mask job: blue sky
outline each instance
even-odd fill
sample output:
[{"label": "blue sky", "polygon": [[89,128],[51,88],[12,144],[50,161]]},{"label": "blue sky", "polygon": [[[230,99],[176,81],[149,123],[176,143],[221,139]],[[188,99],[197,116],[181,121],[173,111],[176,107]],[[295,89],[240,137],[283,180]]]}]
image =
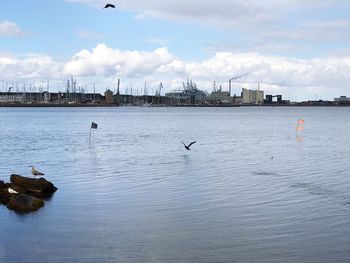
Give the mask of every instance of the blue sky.
[{"label": "blue sky", "polygon": [[350,79],[347,73],[350,68],[350,35],[348,31],[350,24],[350,5],[347,1],[329,0],[310,1],[302,0],[252,0],[248,1],[232,0],[219,0],[208,2],[196,0],[170,0],[166,1],[150,0],[109,1],[116,3],[117,9],[102,9],[106,1],[96,0],[23,0],[21,1],[0,1],[0,80],[12,82],[34,82],[49,79],[57,80],[57,86],[71,75],[76,76],[85,86],[97,81],[101,91],[113,84],[116,77],[120,77],[125,86],[129,85],[140,86],[147,80],[150,86],[155,87],[161,80],[168,91],[180,87],[182,81],[188,77],[197,82],[197,86],[210,92],[214,79],[226,89],[227,79],[245,72],[250,72],[237,86],[237,93],[241,87],[256,87],[251,83],[261,82],[267,93],[281,93],[292,98],[324,98],[329,99],[341,95],[350,95],[348,88]]},{"label": "blue sky", "polygon": [[[158,18],[142,19],[136,19],[136,12],[97,8],[78,3],[71,3],[60,0],[45,1],[41,0],[33,0],[29,1],[9,1],[1,3],[1,21],[14,21],[28,36],[19,38],[6,38],[2,39],[1,49],[19,53],[47,53],[59,58],[67,58],[84,48],[91,49],[101,42],[106,43],[110,46],[121,49],[138,50],[152,50],[165,44],[175,53],[188,59],[199,58],[208,55],[205,49],[211,38],[217,39],[225,37],[223,32],[219,32],[214,28],[204,27],[178,21],[166,21]],[[87,33],[85,37],[79,36],[79,32]]]}]

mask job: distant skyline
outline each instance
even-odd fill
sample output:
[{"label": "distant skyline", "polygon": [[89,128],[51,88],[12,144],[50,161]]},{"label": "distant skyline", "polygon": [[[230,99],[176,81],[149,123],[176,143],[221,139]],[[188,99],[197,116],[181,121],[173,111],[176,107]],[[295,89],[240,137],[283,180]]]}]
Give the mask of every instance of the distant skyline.
[{"label": "distant skyline", "polygon": [[316,99],[332,99],[341,95],[350,96],[350,5],[350,1],[330,0],[309,1],[305,0],[252,0],[248,1],[228,0],[207,1],[191,0],[146,1],[136,0],[109,1],[116,5],[116,9],[102,9],[107,1],[93,0],[30,0],[26,1],[0,1],[0,82],[38,83],[50,79],[53,91],[73,75],[83,85],[87,85],[92,92],[92,83],[96,83],[99,92],[103,92],[107,86],[112,89],[116,86],[116,78],[121,78],[122,90],[129,86],[142,90],[146,81],[149,92],[156,89],[161,80],[166,91],[181,88],[182,82],[189,78],[196,82],[199,88],[211,92],[214,81],[228,91],[228,79],[249,71],[247,76],[241,79],[241,83],[233,83],[233,92],[238,94],[242,87],[257,88],[257,82],[267,94],[283,94],[284,98],[293,100]]}]

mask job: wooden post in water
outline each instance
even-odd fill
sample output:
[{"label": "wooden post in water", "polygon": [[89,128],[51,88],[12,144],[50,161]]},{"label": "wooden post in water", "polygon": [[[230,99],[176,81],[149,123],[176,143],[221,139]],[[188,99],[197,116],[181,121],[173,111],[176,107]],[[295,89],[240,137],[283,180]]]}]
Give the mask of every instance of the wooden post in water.
[{"label": "wooden post in water", "polygon": [[91,124],[89,136],[89,144],[91,140],[91,130],[93,129],[97,129],[98,125],[97,123],[92,122]]}]

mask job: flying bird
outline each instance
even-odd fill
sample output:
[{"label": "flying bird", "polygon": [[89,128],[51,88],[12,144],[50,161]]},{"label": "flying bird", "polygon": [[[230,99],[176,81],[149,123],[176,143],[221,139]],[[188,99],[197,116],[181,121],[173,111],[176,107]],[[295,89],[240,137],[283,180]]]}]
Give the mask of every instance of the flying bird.
[{"label": "flying bird", "polygon": [[186,144],[182,142],[181,142],[184,146],[186,149],[186,150],[190,151],[190,146],[195,143],[197,142],[195,141],[192,142],[188,145],[186,147]]},{"label": "flying bird", "polygon": [[34,166],[28,166],[31,167],[31,171],[32,175],[37,176],[41,176],[45,174],[43,173],[42,173],[35,169]]},{"label": "flying bird", "polygon": [[106,4],[104,8],[115,8],[115,5],[111,4]]}]

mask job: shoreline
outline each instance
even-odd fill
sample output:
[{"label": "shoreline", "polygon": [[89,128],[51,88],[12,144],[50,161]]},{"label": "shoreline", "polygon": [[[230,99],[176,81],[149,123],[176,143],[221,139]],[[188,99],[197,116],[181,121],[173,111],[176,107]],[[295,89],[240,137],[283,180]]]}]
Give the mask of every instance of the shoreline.
[{"label": "shoreline", "polygon": [[133,105],[126,104],[128,105],[105,104],[0,104],[0,108],[41,108],[48,107],[46,108],[71,107],[110,107],[150,107],[154,108],[161,107],[179,107],[186,108],[191,107],[202,108],[208,108],[212,107],[221,108],[227,108],[248,107],[350,107],[350,104],[336,105],[303,105],[299,104],[291,105],[293,104],[285,105],[204,105],[200,104],[186,105]]}]

